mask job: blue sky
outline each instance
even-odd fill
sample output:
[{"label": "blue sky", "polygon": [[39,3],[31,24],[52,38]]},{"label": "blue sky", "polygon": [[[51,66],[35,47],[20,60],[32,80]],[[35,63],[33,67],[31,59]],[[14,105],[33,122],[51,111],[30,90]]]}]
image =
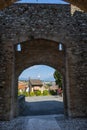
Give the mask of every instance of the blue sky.
[{"label": "blue sky", "polygon": [[50,3],[63,4],[68,4],[62,0],[21,0],[18,2],[16,3]]},{"label": "blue sky", "polygon": [[54,81],[55,80],[53,76],[54,70],[55,72],[55,69],[51,67],[43,65],[36,65],[34,66],[33,66],[29,68],[28,68],[22,72],[20,76],[19,75],[19,79],[26,80],[30,79],[28,78],[30,77],[32,79],[39,79],[49,81]]}]

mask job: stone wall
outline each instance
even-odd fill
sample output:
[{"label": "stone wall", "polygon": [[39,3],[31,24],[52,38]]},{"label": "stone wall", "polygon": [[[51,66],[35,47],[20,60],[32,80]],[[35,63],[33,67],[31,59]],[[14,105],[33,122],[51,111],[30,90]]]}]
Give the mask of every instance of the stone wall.
[{"label": "stone wall", "polygon": [[4,9],[5,7],[9,6],[18,0],[8,0],[4,1],[6,0],[1,0],[0,3],[0,9]]},{"label": "stone wall", "polygon": [[19,116],[22,115],[23,115],[23,113],[26,107],[25,102],[25,96],[21,95],[19,96],[18,97],[18,106]]},{"label": "stone wall", "polygon": [[[87,60],[87,14],[82,12],[78,9],[74,11],[73,16],[71,13],[71,9],[70,5],[52,5],[20,4],[16,4],[14,5],[9,7],[0,12],[0,34],[1,38],[0,45],[0,55],[0,64],[2,69],[0,71],[0,80],[1,84],[0,91],[1,92],[0,97],[2,104],[0,107],[0,113],[2,113],[0,120],[7,120],[12,118],[16,116],[17,114],[16,107],[17,109],[17,79],[18,75],[22,72],[22,70],[29,66],[36,64],[42,64],[40,63],[46,64],[58,69],[57,66],[58,66],[58,62],[54,62],[54,58],[55,59],[55,61],[58,55],[58,59],[63,59],[63,65],[65,73],[64,75],[65,93],[65,105],[66,113],[68,113],[68,116],[74,117],[81,116],[87,116]],[[63,43],[64,49],[64,57],[58,53],[55,47],[57,47],[58,43],[61,43],[59,42]],[[15,48],[16,46],[19,42],[20,42],[23,48],[21,49],[23,49],[21,53],[17,52]],[[59,69],[62,71],[63,70],[61,64],[59,64]],[[27,62],[28,54],[30,55],[29,60],[29,62]],[[8,94],[4,93],[8,90]],[[47,59],[49,59],[49,62],[47,62]],[[39,44],[38,40],[40,40]],[[23,62],[25,63],[27,64],[23,64]],[[50,51],[50,56],[49,54]],[[41,59],[40,57],[41,54]]]}]

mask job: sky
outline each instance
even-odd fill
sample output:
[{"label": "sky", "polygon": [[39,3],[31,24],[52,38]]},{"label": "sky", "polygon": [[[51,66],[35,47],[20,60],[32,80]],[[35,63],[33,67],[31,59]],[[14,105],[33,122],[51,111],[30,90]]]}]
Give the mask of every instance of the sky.
[{"label": "sky", "polygon": [[16,3],[51,3],[54,4],[52,3],[59,4],[68,4],[62,0],[21,0],[18,2]]},{"label": "sky", "polygon": [[30,67],[23,71],[19,77],[19,80],[28,80],[29,78],[34,79],[38,79],[48,81],[55,81],[54,77],[53,76],[54,71],[55,73],[55,69],[51,67],[44,65],[37,65]]}]

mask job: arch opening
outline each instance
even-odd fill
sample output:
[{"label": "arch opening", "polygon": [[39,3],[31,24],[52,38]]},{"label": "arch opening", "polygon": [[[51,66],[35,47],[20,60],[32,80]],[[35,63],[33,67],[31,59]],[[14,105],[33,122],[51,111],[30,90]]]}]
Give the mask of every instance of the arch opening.
[{"label": "arch opening", "polygon": [[[60,114],[64,114],[64,110],[63,93],[63,79],[61,75],[58,70],[55,69],[50,66],[44,65],[35,65],[26,69],[20,74],[18,84],[18,95],[24,95],[25,97],[25,104],[23,106],[24,111],[20,112],[20,115],[24,116],[39,115],[47,115]],[[24,109],[24,107],[26,104],[26,109]],[[56,77],[57,75],[57,79]],[[22,107],[21,108],[22,110]]]},{"label": "arch opening", "polygon": [[[15,60],[16,58],[15,67],[16,71],[15,72],[15,77],[16,85],[17,87],[18,85],[18,78],[22,71],[29,67],[36,65],[46,65],[52,67],[56,70],[59,70],[60,74],[61,73],[63,80],[63,87],[64,85],[63,92],[63,99],[64,109],[63,113],[67,116],[68,112],[66,111],[68,111],[67,106],[67,99],[66,88],[67,90],[66,85],[66,76],[65,78],[66,72],[66,66],[65,62],[66,58],[65,51],[66,53],[65,49],[66,49],[64,44],[61,45],[63,45],[63,49],[61,52],[58,48],[58,47],[60,43],[54,41],[43,39],[33,39],[22,43],[20,43],[22,48],[22,50],[19,54],[15,49]],[[18,89],[16,86],[16,91]]]}]

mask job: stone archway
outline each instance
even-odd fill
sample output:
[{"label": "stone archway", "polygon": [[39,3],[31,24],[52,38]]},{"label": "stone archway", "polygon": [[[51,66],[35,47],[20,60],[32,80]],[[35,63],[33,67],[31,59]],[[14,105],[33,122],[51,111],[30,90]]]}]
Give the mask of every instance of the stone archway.
[{"label": "stone archway", "polygon": [[54,68],[60,72],[61,72],[62,76],[63,76],[64,86],[64,112],[66,116],[68,113],[67,99],[66,88],[67,90],[66,85],[67,87],[66,82],[66,66],[65,62],[66,58],[65,49],[65,47],[62,43],[62,50],[59,50],[59,45],[60,43],[49,40],[43,39],[32,39],[34,40],[27,41],[23,43],[19,44],[21,45],[21,51],[17,51],[17,49],[16,51],[17,45],[15,47],[15,51],[16,67],[15,71],[16,75],[16,90],[17,88],[18,78],[21,72],[25,69],[34,65],[38,65],[42,64],[50,66]]},{"label": "stone archway", "polygon": [[51,41],[53,40],[39,39],[34,39],[32,40],[21,43],[21,50],[20,52],[16,50],[16,45],[15,48],[16,54],[15,52],[16,60],[16,69],[17,75],[19,75],[21,71],[22,71],[29,66],[31,66],[35,64],[49,64],[49,66],[53,66],[53,67],[58,69],[58,71],[59,69],[61,73],[64,74],[64,64],[62,64],[66,61],[64,61],[65,53],[65,48],[63,44],[63,49],[61,52],[58,47],[59,45],[59,43],[57,42]]}]

